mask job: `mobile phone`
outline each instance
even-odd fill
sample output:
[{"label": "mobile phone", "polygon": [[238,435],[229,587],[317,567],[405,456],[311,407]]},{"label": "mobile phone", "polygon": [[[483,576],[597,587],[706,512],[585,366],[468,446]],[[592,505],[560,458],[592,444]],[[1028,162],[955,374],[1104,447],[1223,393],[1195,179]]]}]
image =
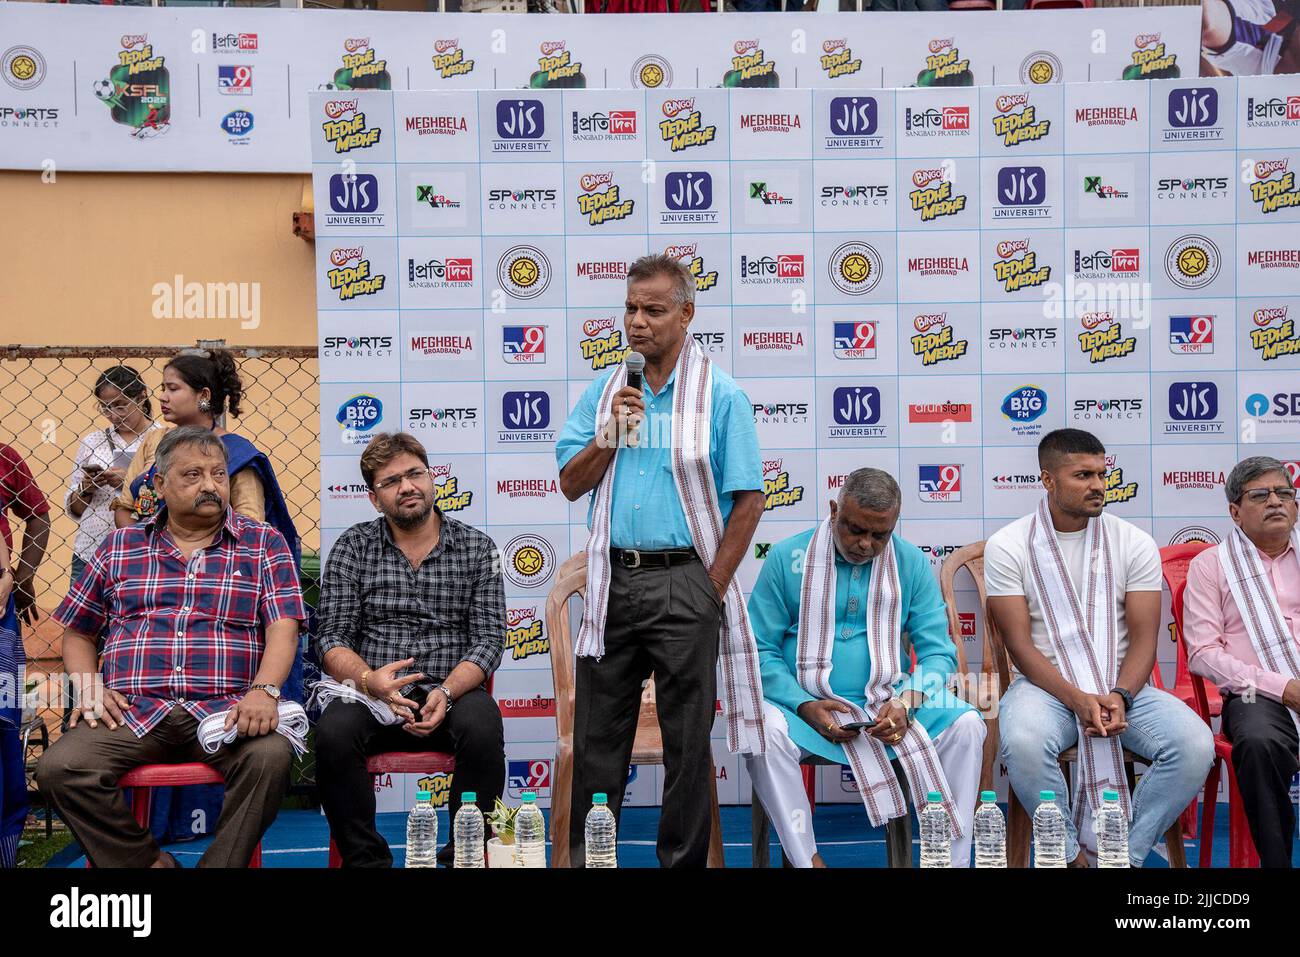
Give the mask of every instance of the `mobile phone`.
[{"label": "mobile phone", "polygon": [[873,726],[875,722],[865,721],[860,722],[852,722],[844,724],[840,726],[841,730],[852,731],[863,731]]},{"label": "mobile phone", "polygon": [[100,464],[88,462],[82,466],[82,471],[87,474],[94,475],[104,471],[104,466],[100,465]]}]

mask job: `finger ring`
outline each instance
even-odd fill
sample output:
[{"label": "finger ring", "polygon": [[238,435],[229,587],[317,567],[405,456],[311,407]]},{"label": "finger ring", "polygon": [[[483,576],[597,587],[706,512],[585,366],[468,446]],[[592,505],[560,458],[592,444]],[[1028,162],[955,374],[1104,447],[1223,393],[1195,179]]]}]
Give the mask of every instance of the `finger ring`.
[{"label": "finger ring", "polygon": [[830,723],[826,723],[826,729],[829,733],[834,731],[834,725]]}]

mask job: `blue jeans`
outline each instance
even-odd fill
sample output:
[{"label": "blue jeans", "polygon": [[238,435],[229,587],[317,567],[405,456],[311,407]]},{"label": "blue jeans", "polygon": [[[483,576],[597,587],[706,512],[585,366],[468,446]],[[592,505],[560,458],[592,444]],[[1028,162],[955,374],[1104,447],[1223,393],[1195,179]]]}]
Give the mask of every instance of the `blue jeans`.
[{"label": "blue jeans", "polygon": [[[1172,695],[1148,685],[1136,695],[1133,708],[1126,716],[1128,727],[1119,737],[1123,747],[1151,763],[1132,795],[1132,818],[1129,835],[1129,850],[1132,866],[1141,867],[1152,847],[1193,799],[1203,785],[1213,760],[1213,740],[1210,730],[1193,711]],[[1000,752],[1012,786],[1023,806],[1031,812],[1038,806],[1040,790],[1054,790],[1067,824],[1066,860],[1073,860],[1079,853],[1078,835],[1069,806],[1070,791],[1058,761],[1061,752],[1078,743],[1078,720],[1071,709],[1024,677],[1017,677],[1001,700],[999,714]]]}]

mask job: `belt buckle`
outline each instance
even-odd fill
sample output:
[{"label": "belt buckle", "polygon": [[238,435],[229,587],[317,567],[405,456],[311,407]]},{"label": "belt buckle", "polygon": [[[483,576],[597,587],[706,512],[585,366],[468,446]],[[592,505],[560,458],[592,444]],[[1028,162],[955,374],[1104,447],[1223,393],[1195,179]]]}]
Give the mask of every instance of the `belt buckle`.
[{"label": "belt buckle", "polygon": [[[620,560],[623,567],[627,569],[635,569],[641,567],[641,553],[635,549],[623,549],[620,554]],[[633,557],[632,564],[629,564],[628,559],[629,554]]]}]

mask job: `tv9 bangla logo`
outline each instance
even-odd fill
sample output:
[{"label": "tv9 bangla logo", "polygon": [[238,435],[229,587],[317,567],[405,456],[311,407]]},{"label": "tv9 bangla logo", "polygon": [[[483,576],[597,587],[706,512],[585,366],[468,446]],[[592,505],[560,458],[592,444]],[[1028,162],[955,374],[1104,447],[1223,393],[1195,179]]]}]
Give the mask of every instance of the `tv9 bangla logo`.
[{"label": "tv9 bangla logo", "polygon": [[962,466],[958,464],[920,464],[918,468],[918,495],[922,502],[960,502],[962,498]]},{"label": "tv9 bangla logo", "polygon": [[508,760],[507,787],[509,796],[519,799],[524,791],[533,791],[540,797],[549,796],[552,782],[552,759],[534,758],[535,759]]}]

